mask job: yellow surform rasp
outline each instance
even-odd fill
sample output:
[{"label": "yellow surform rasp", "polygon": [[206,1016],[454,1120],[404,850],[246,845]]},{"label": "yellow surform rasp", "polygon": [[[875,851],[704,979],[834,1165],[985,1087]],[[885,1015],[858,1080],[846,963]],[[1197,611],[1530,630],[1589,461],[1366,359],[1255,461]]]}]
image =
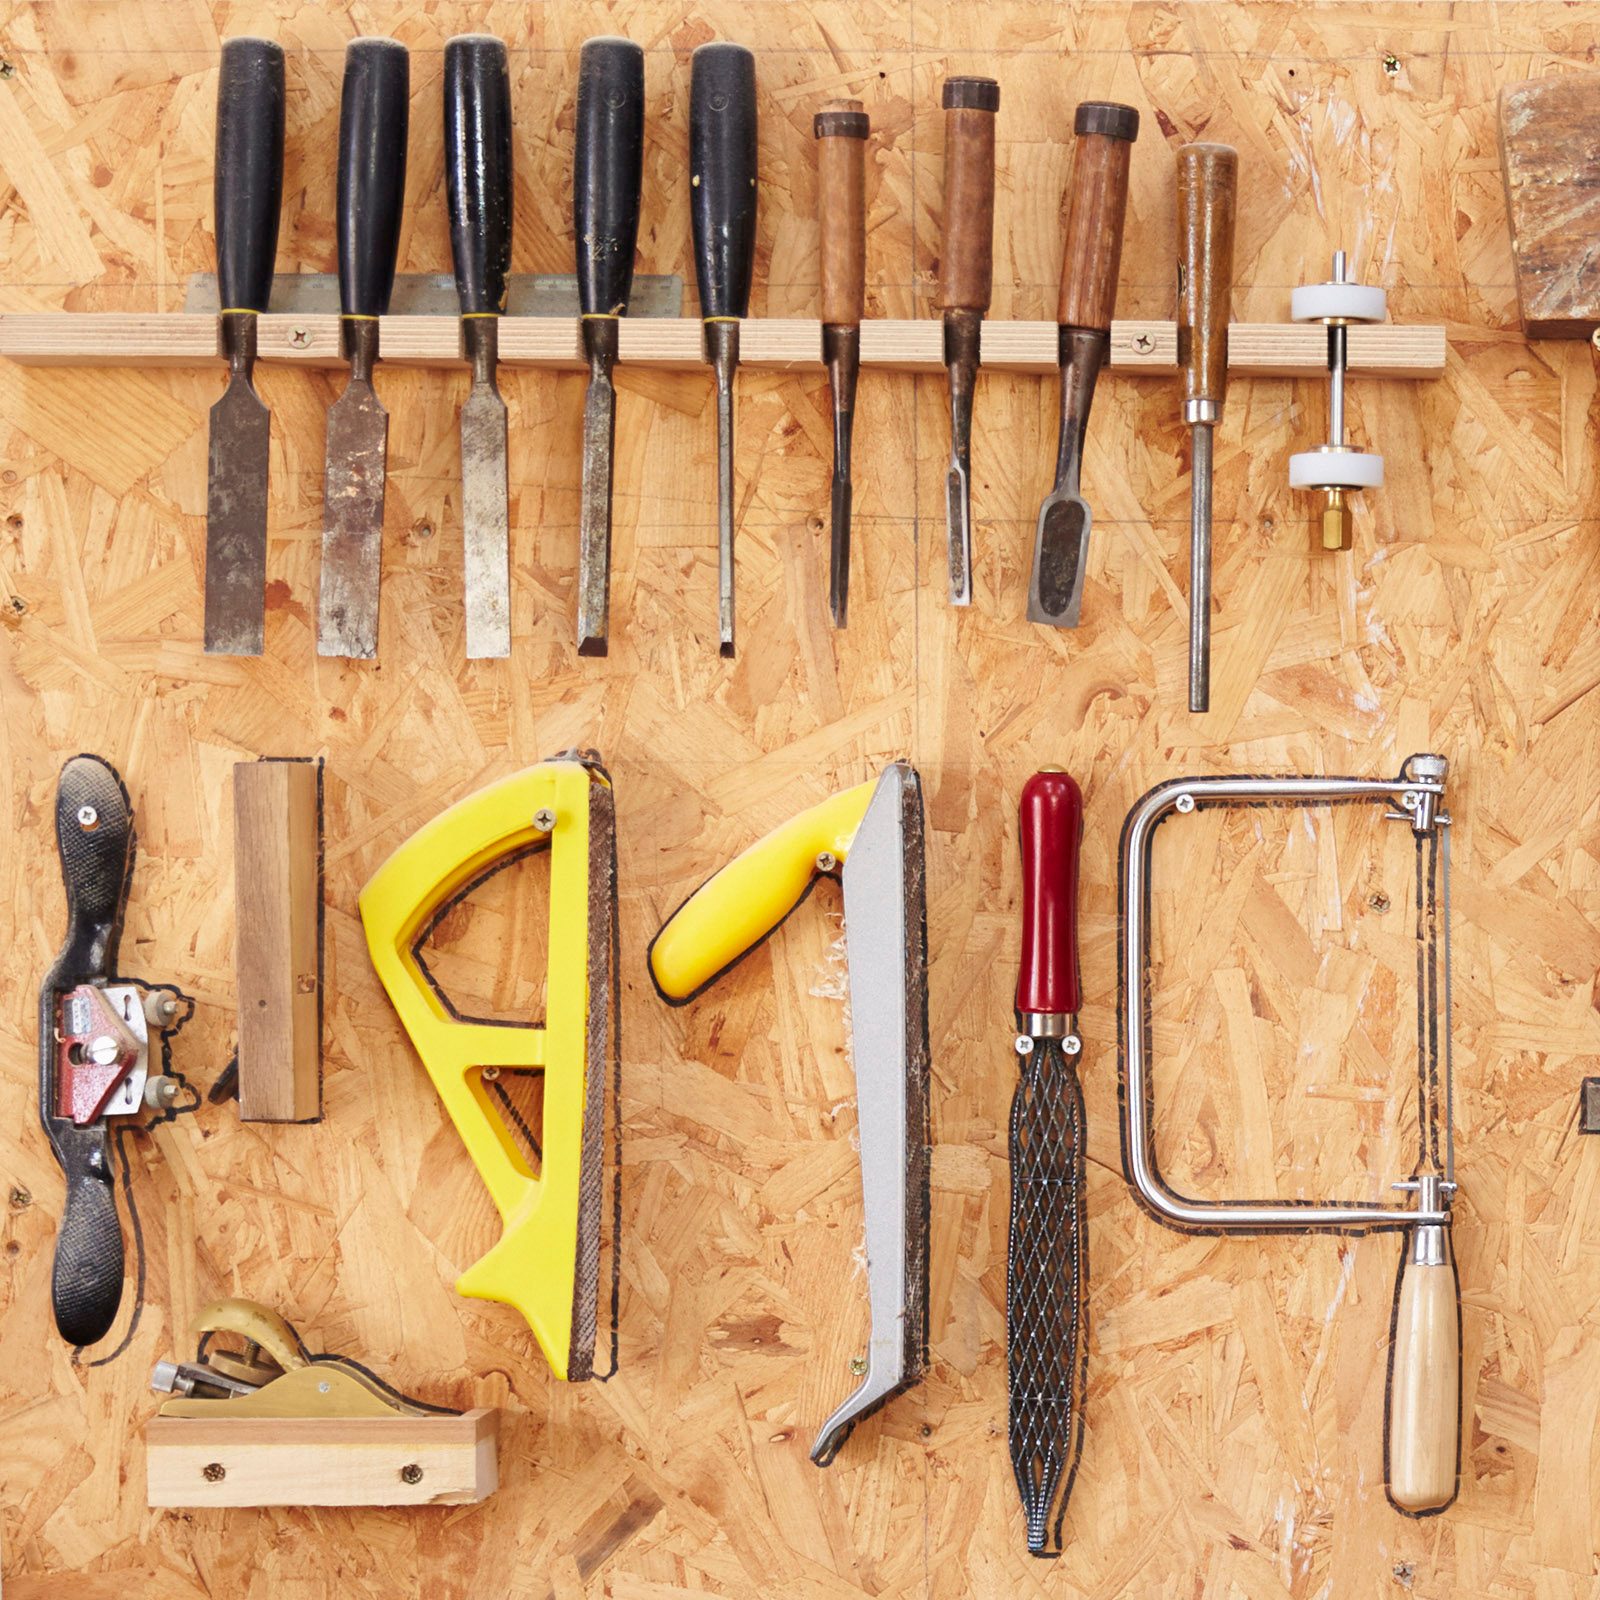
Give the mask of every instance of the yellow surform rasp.
[{"label": "yellow surform rasp", "polygon": [[870,1322],[862,1380],[824,1423],[810,1452],[817,1465],[829,1465],[857,1422],[919,1379],[926,1365],[928,1315],[929,1089],[924,833],[920,781],[909,763],[892,763],[877,779],[824,800],[771,832],[702,885],[664,925],[650,947],[650,972],[659,991],[673,1005],[690,1000],[779,924],[823,874],[839,873],[843,888],[851,1043],[856,1079]]},{"label": "yellow surform rasp", "polygon": [[[614,1056],[616,1033],[614,798],[609,778],[593,759],[570,753],[517,773],[466,798],[420,829],[379,868],[360,895],[360,908],[373,964],[503,1220],[502,1239],[456,1281],[461,1295],[504,1302],[524,1314],[557,1378],[579,1382],[593,1375],[603,1191],[606,1065]],[[454,1011],[419,959],[419,951],[438,918],[506,862],[537,850],[549,850],[549,922],[546,1017],[542,1025],[511,1025],[463,1017]],[[483,1077],[486,1071],[541,1070],[545,1077],[540,1169],[536,1172],[496,1107]]]}]

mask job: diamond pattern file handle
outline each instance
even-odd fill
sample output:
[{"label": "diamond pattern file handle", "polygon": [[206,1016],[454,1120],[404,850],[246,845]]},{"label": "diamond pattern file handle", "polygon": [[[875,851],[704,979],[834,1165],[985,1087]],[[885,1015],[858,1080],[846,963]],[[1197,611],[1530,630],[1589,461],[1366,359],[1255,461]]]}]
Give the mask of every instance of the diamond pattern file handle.
[{"label": "diamond pattern file handle", "polygon": [[1009,1140],[1012,1186],[1007,1265],[1007,1340],[1010,1456],[1024,1512],[1028,1551],[1043,1558],[1060,1555],[1065,1509],[1083,1445],[1082,1408],[1087,1350],[1087,1259],[1084,1102],[1075,1064],[1082,1048],[1076,1027],[1080,988],[1077,966],[1076,895],[1084,803],[1076,782],[1064,772],[1046,770],[1031,778],[1020,799],[1020,833],[1023,867],[1023,952],[1017,1003],[1019,1079],[1012,1103]]}]

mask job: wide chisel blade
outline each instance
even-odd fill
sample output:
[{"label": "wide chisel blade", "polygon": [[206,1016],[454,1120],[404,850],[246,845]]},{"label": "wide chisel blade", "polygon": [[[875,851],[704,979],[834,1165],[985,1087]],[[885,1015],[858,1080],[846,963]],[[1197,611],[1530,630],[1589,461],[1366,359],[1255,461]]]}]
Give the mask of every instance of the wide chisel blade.
[{"label": "wide chisel blade", "polygon": [[580,655],[595,656],[607,654],[615,409],[615,390],[608,363],[601,359],[593,364],[585,402],[583,446],[578,609],[578,648]]},{"label": "wide chisel blade", "polygon": [[247,380],[235,374],[220,400],[211,408],[205,579],[205,649],[208,654],[258,656],[263,653],[264,637],[270,414]]},{"label": "wide chisel blade", "polygon": [[328,414],[318,651],[325,656],[371,659],[377,654],[382,523],[385,487],[388,416],[369,380],[354,378]]},{"label": "wide chisel blade", "polygon": [[461,427],[466,627],[466,654],[471,659],[502,658],[510,655],[507,412],[504,401],[491,385],[475,384],[461,410]]}]

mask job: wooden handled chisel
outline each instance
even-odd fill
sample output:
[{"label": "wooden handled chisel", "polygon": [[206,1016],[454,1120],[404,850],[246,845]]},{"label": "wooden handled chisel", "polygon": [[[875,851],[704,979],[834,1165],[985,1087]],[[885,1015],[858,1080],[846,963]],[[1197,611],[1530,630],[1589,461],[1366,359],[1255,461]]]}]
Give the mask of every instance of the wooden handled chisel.
[{"label": "wooden handled chisel", "polygon": [[1084,803],[1077,783],[1059,768],[1037,772],[1023,788],[1019,809],[1023,877],[1021,962],[1016,997],[1016,1048],[1021,1070],[1011,1109],[1009,1144],[1012,1186],[1007,1265],[1008,1430],[1010,1457],[1024,1512],[1027,1549],[1038,1557],[1059,1555],[1065,1510],[1081,1452],[1088,1335],[1087,1316],[1086,1134],[1083,1094],[1076,1066],[1082,1047],[1076,1019],[1081,1002],[1076,909]]},{"label": "wooden handled chisel", "polygon": [[718,429],[719,638],[722,657],[735,655],[733,531],[734,505],[733,454],[733,385],[739,357],[740,320],[747,315],[753,274],[757,201],[757,119],[755,61],[750,50],[727,42],[699,45],[691,60],[690,131],[691,216],[706,360],[715,373]]},{"label": "wooden handled chisel", "polygon": [[505,309],[513,223],[511,100],[506,48],[497,37],[463,34],[447,41],[444,60],[444,128],[446,184],[455,279],[460,307],[463,352],[472,365],[472,386],[460,414],[466,655],[469,659],[502,658],[510,655],[509,524],[506,405],[497,388],[498,321]]},{"label": "wooden handled chisel", "polygon": [[644,52],[639,45],[619,37],[589,39],[580,51],[573,191],[575,244],[583,349],[590,368],[584,420],[577,638],[579,655],[600,656],[607,654],[611,545],[614,440],[616,401],[613,372],[619,349],[619,319],[628,312],[640,216],[644,121]]},{"label": "wooden handled chisel", "polygon": [[398,41],[359,37],[347,47],[340,116],[336,218],[338,245],[342,351],[351,365],[347,387],[328,414],[318,651],[323,656],[374,658],[377,648],[388,416],[374,389],[371,376],[379,354],[379,319],[387,310],[395,276],[403,202],[408,124],[409,54]]},{"label": "wooden handled chisel", "polygon": [[215,223],[220,303],[219,342],[230,368],[227,388],[210,413],[204,631],[206,653],[260,656],[264,641],[270,414],[253,387],[259,314],[267,309],[272,285],[282,196],[285,119],[284,54],[279,44],[260,38],[234,38],[223,43],[216,122]]},{"label": "wooden handled chisel", "polygon": [[970,605],[972,549],[970,481],[971,429],[975,380],[981,361],[981,325],[991,300],[996,120],[1000,97],[998,82],[986,77],[951,77],[944,82],[942,97],[945,119],[943,227],[940,294],[951,420],[951,452],[946,485],[946,503],[950,602],[955,605]]},{"label": "wooden handled chisel", "polygon": [[870,122],[859,100],[841,99],[828,102],[814,117],[814,133],[818,146],[818,192],[821,253],[822,350],[829,377],[833,419],[834,461],[831,488],[830,606],[834,627],[846,626],[848,602],[852,500],[851,467],[852,426],[860,364],[860,329],[865,297],[865,146]]},{"label": "wooden handled chisel", "polygon": [[1079,623],[1092,515],[1079,489],[1083,449],[1096,380],[1108,352],[1120,262],[1132,142],[1137,138],[1139,119],[1135,109],[1115,103],[1087,102],[1079,105],[1075,119],[1076,149],[1067,203],[1066,240],[1058,315],[1061,377],[1061,414],[1056,481],[1039,514],[1028,606],[1028,620],[1060,627],[1076,627]]},{"label": "wooden handled chisel", "polygon": [[1178,226],[1181,252],[1178,339],[1184,378],[1183,418],[1192,428],[1189,709],[1197,714],[1209,710],[1212,549],[1212,440],[1225,400],[1237,184],[1237,154],[1230,146],[1212,143],[1188,143],[1178,151]]}]

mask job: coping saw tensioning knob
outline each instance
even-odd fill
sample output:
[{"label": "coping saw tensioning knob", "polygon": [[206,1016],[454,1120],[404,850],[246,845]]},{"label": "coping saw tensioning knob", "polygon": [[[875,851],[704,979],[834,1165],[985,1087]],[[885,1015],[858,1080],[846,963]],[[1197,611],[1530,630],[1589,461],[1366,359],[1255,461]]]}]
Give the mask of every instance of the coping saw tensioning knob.
[{"label": "coping saw tensioning knob", "polygon": [[1290,456],[1290,488],[1320,490],[1326,498],[1320,526],[1322,549],[1349,550],[1352,542],[1352,516],[1347,495],[1350,490],[1383,486],[1383,457],[1378,454],[1359,451],[1345,444],[1344,386],[1348,360],[1347,331],[1350,325],[1383,321],[1386,314],[1386,291],[1347,280],[1345,251],[1334,253],[1331,282],[1302,286],[1291,292],[1291,317],[1298,322],[1321,322],[1327,327],[1329,388],[1329,440],[1318,448]]}]

